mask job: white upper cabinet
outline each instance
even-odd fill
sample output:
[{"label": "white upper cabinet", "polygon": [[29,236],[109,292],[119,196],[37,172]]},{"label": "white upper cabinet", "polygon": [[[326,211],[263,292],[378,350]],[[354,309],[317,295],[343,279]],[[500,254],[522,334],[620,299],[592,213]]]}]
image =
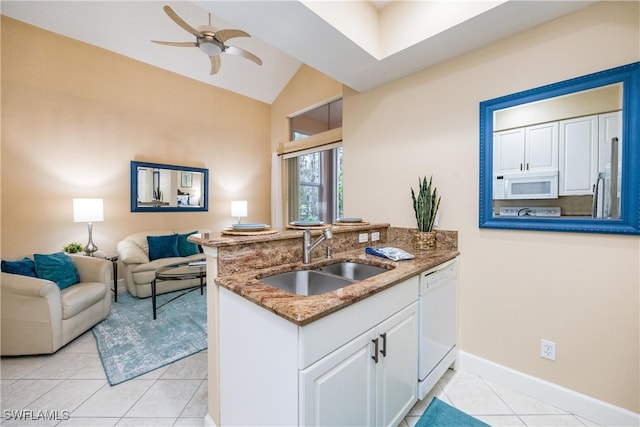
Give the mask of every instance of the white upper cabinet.
[{"label": "white upper cabinet", "polygon": [[589,195],[593,193],[593,189],[598,173],[598,115],[593,115],[560,121],[560,149],[559,158],[560,162],[559,177],[559,195],[563,196],[578,195]]},{"label": "white upper cabinet", "polygon": [[553,122],[507,130],[494,133],[494,176],[526,172],[557,171],[558,167],[558,122]]},{"label": "white upper cabinet", "polygon": [[507,173],[520,173],[523,167],[525,148],[525,132],[524,128],[518,128],[494,133],[494,175],[501,175]]},{"label": "white upper cabinet", "polygon": [[611,168],[612,146],[612,138],[618,138],[617,156],[618,158],[618,173],[622,168],[622,124],[621,111],[599,115],[599,127],[598,131],[599,137],[598,171],[604,172]]}]

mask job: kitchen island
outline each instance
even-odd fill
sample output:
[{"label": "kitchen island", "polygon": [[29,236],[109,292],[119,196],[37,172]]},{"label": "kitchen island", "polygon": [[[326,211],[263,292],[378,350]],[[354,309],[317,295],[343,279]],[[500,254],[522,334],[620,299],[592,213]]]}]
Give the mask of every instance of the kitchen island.
[{"label": "kitchen island", "polygon": [[[314,253],[311,265],[315,267],[343,260],[388,267],[386,272],[324,294],[311,296],[295,295],[262,283],[260,277],[308,267],[302,264],[302,230],[283,230],[271,235],[231,237],[220,235],[197,235],[189,239],[202,245],[208,257],[209,351],[209,416],[216,425],[298,425],[348,423],[375,425],[396,424],[416,402],[418,318],[417,306],[419,273],[458,256],[457,232],[440,231],[437,250],[415,253],[415,259],[397,262],[365,254],[365,246],[396,246],[411,252],[411,230],[390,227],[387,223],[333,227],[334,238],[325,244],[333,247],[333,259],[326,259],[323,244]],[[358,243],[363,233],[379,233],[381,241]]]}]

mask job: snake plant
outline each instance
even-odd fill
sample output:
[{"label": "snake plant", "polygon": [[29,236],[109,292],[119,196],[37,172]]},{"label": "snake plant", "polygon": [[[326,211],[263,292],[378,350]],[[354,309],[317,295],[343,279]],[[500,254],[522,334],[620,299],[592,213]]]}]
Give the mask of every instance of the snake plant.
[{"label": "snake plant", "polygon": [[424,232],[432,231],[434,223],[440,202],[440,196],[437,195],[437,189],[432,184],[432,176],[427,183],[426,177],[419,179],[419,187],[417,195],[412,186],[411,192],[415,214],[419,231]]}]

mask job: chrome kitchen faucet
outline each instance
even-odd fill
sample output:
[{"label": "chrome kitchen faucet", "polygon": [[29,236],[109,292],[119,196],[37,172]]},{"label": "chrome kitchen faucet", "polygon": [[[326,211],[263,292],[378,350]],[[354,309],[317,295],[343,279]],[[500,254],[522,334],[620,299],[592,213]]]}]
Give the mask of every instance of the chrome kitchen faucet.
[{"label": "chrome kitchen faucet", "polygon": [[311,253],[314,248],[325,239],[330,240],[333,236],[332,231],[330,227],[323,230],[323,234],[318,237],[312,244],[311,241],[311,230],[308,228],[304,230],[303,237],[303,263],[308,265],[311,261]]}]

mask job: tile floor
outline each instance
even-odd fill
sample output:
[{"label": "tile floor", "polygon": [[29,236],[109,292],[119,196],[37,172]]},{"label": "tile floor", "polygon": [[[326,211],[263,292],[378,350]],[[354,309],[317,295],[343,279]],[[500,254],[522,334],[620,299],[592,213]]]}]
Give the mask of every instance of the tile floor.
[{"label": "tile floor", "polygon": [[437,384],[424,400],[418,402],[410,412],[400,427],[411,427],[415,425],[433,397],[435,397],[492,426],[508,426],[512,427],[521,426],[539,427],[586,426],[599,426],[597,424],[566,412],[547,404],[497,384],[463,371],[455,371],[449,370]]},{"label": "tile floor", "polygon": [[[108,385],[97,351],[95,340],[90,330],[51,356],[3,357],[0,361],[0,404],[2,411],[1,426],[193,426],[202,427],[207,410],[207,357],[206,350],[139,377],[115,386]],[[30,421],[9,419],[6,411],[19,409],[69,411],[70,419],[54,421]],[[59,413],[59,418],[65,418],[64,413]]]},{"label": "tile floor", "polygon": [[[0,360],[0,406],[2,410],[1,426],[204,426],[204,417],[207,412],[207,355],[205,351],[116,386],[108,386],[100,360],[93,335],[88,331],[52,356],[4,357]],[[449,371],[435,387],[428,398],[418,402],[400,426],[412,427],[426,408],[433,395],[493,426],[596,426],[588,421],[498,385],[461,371]],[[8,411],[21,409],[69,411],[69,419],[28,421],[11,419]],[[60,411],[59,418],[67,418]]]}]

